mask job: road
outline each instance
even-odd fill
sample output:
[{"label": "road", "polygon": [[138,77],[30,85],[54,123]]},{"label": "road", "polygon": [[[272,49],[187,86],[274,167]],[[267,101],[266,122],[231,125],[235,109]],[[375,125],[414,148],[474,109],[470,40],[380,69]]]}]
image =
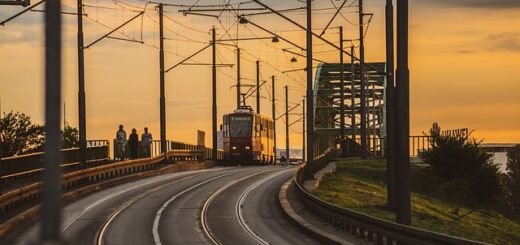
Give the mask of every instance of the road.
[{"label": "road", "polygon": [[[180,244],[320,244],[316,240],[292,225],[284,216],[277,202],[278,191],[283,182],[292,176],[295,168],[281,167],[231,167],[169,174],[148,178],[106,189],[90,195],[65,207],[63,213],[62,235],[65,240],[72,244]],[[25,225],[0,242],[2,244],[29,244],[37,240],[39,233],[37,221]]]}]

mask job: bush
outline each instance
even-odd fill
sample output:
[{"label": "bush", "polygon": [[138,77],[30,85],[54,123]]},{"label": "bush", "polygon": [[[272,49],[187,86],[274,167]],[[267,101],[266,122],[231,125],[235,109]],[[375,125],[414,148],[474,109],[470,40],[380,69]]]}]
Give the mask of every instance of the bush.
[{"label": "bush", "polygon": [[475,201],[482,203],[489,203],[496,200],[501,191],[501,187],[499,177],[499,167],[492,162],[492,156],[480,149],[480,143],[473,139],[445,136],[436,136],[433,140],[431,149],[423,152],[420,155],[424,162],[430,164],[436,175],[448,181],[452,181],[456,179],[465,179],[469,180],[469,190],[468,197]]},{"label": "bush", "polygon": [[518,218],[520,218],[520,145],[515,146],[515,147],[508,150],[507,174],[506,181],[506,187],[507,193],[508,205],[513,214]]}]

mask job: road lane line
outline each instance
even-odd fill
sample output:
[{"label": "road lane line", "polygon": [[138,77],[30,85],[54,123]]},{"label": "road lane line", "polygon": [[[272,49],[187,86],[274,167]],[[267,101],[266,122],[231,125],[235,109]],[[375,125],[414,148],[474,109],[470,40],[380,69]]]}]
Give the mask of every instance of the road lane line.
[{"label": "road lane line", "polygon": [[287,173],[285,172],[289,170],[283,170],[282,172],[276,173],[270,175],[266,178],[258,181],[246,189],[241,195],[237,201],[235,206],[237,218],[238,219],[240,224],[245,231],[254,239],[260,244],[266,245],[271,244],[263,239],[250,228],[245,221],[243,214],[243,203],[247,198],[251,191],[255,190],[257,188],[268,181],[281,175]]},{"label": "road lane line", "polygon": [[206,215],[207,213],[208,208],[213,199],[225,190],[235,184],[244,180],[269,171],[275,171],[277,170],[267,169],[260,172],[254,173],[250,175],[241,178],[233,181],[227,184],[212,194],[207,200],[204,204],[203,208],[202,209],[200,217],[201,217],[201,224],[204,232],[209,239],[214,244],[220,245],[221,244],[211,232],[207,223]]}]

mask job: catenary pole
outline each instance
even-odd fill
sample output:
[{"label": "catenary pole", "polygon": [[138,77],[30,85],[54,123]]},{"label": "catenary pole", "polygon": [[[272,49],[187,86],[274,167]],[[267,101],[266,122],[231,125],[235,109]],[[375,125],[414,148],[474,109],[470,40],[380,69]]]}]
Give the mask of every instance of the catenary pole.
[{"label": "catenary pole", "polygon": [[302,101],[302,138],[302,162],[305,162],[306,154],[305,156],[306,150],[306,143],[305,139],[306,133],[306,120],[305,101],[305,96],[304,99]]},{"label": "catenary pole", "polygon": [[86,139],[86,103],[85,84],[84,61],[84,46],[83,23],[83,5],[82,0],[77,0],[77,40],[78,62],[78,100],[79,134],[79,152],[80,168],[84,168],[86,163],[86,150],[87,146]]},{"label": "catenary pole", "polygon": [[285,107],[286,111],[285,115],[286,123],[285,121],[286,140],[286,163],[289,164],[290,162],[290,145],[289,138],[290,140],[289,133],[289,111],[288,92],[288,86],[285,86]]},{"label": "catenary pole", "polygon": [[236,93],[237,99],[237,108],[239,108],[241,103],[240,104],[241,100],[241,52],[240,48],[237,47],[237,51],[236,49],[237,55],[237,82],[236,86],[237,94]]},{"label": "catenary pole", "polygon": [[[351,130],[352,128],[351,137],[353,142],[357,141],[356,140],[357,125],[356,124],[356,90],[356,81],[355,62],[354,55],[352,55],[351,58]],[[354,54],[354,45],[350,45],[351,53]]]},{"label": "catenary pole", "polygon": [[216,30],[214,26],[212,29],[212,134],[213,140],[212,145],[213,149],[212,154],[212,159],[213,161],[217,161],[218,146],[217,137],[217,97],[216,89],[217,83],[217,79],[216,56]]},{"label": "catenary pole", "polygon": [[274,152],[274,163],[276,163],[277,138],[276,119],[276,103],[275,84],[275,76],[272,76],[272,110],[273,128],[273,134],[274,144],[273,148]]},{"label": "catenary pole", "polygon": [[256,63],[256,111],[259,115],[260,113],[260,61],[257,60]]},{"label": "catenary pole", "polygon": [[[313,47],[313,43],[312,36],[313,38],[312,27],[312,0],[307,0],[306,3],[307,27],[306,28],[306,47],[307,55],[306,66],[307,68],[306,73],[307,87],[306,89],[307,107],[307,166],[312,166],[314,159],[314,126],[313,121],[314,117],[313,104],[314,100],[313,91]],[[310,167],[306,167],[306,178],[311,178]]]},{"label": "catenary pole", "polygon": [[363,0],[358,0],[359,10],[359,39],[360,45],[359,43],[360,59],[360,86],[361,86],[360,90],[361,112],[360,111],[361,117],[361,155],[364,160],[367,156],[367,123],[366,100],[366,85],[365,72],[364,36],[364,25]]},{"label": "catenary pole", "polygon": [[340,61],[340,141],[342,158],[346,156],[346,150],[344,146],[345,144],[345,103],[344,98],[345,100],[345,96],[344,69],[344,56],[343,52],[344,48],[343,41],[343,27],[341,26],[340,25],[339,29]]},{"label": "catenary pole", "polygon": [[48,0],[45,4],[45,90],[45,147],[44,164],[42,195],[42,218],[40,232],[40,244],[56,244],[60,243],[61,208],[61,170],[60,166],[61,160],[60,150],[61,98],[61,70],[62,63],[61,40],[62,36],[61,23],[61,0]]},{"label": "catenary pole", "polygon": [[409,79],[408,56],[408,0],[401,0],[397,2],[397,57],[396,88],[396,136],[397,140],[396,149],[396,211],[396,221],[401,224],[407,225],[411,224],[410,184],[411,180],[409,148]]},{"label": "catenary pole", "polygon": [[160,62],[160,126],[161,148],[161,153],[165,154],[166,158],[167,145],[166,136],[166,113],[165,90],[165,73],[164,50],[164,37],[163,14],[164,16],[163,9],[164,5],[159,3],[158,7],[159,11],[159,19],[160,35],[159,39],[160,45],[160,56],[159,54]]},{"label": "catenary pole", "polygon": [[393,210],[395,207],[395,162],[396,161],[395,156],[396,145],[395,136],[395,95],[394,72],[394,34],[393,19],[394,17],[393,0],[387,0],[386,3],[386,76],[387,80],[386,91],[386,134],[386,149],[387,171],[387,204],[389,208]]}]

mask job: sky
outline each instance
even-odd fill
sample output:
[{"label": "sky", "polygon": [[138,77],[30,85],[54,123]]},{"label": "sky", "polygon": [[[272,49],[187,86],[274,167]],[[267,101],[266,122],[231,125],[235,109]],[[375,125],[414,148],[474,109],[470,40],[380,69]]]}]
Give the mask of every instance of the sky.
[{"label": "sky", "polygon": [[[436,121],[445,129],[466,128],[473,130],[476,138],[495,143],[520,142],[520,3],[516,0],[458,0],[414,0],[410,5],[411,135],[421,135]],[[84,32],[86,46],[146,8],[146,13],[112,36],[140,41],[144,43],[105,39],[85,50],[85,68],[87,107],[87,139],[112,139],[120,123],[128,129],[137,128],[140,133],[144,127],[149,127],[155,138],[159,138],[159,87],[158,14],[153,5],[140,0],[85,0]],[[0,94],[2,111],[21,111],[31,116],[34,122],[43,124],[43,14],[39,12],[28,12],[0,27]],[[166,74],[167,138],[195,144],[197,130],[207,131],[206,143],[211,141],[211,70],[208,66],[185,65],[177,67]],[[166,66],[171,67],[206,45],[210,39],[209,33],[212,26],[216,26],[219,39],[242,37],[269,37],[270,35],[251,25],[235,25],[236,18],[230,13],[223,13],[219,18],[181,14],[178,11],[189,7],[165,7]],[[281,73],[285,71],[303,68],[306,60],[299,58],[297,63],[288,62],[293,56],[283,52],[282,48],[293,48],[288,44],[263,40],[239,42],[242,50],[242,81],[253,85],[255,77],[255,61],[260,58],[262,81],[276,75],[276,93],[278,115],[284,107],[283,86],[289,86],[290,105],[301,103],[305,90],[305,72]],[[76,15],[63,15],[64,29],[63,99],[66,105],[66,121],[73,126],[77,126],[77,82]],[[384,16],[384,1],[365,0],[365,13],[373,13],[366,37],[366,54],[368,62],[385,61]],[[235,67],[221,67],[218,71],[218,116],[230,112],[235,108]],[[250,20],[302,46],[305,46],[305,34],[295,26],[273,15],[252,16]],[[357,37],[357,2],[349,0],[341,15],[332,23],[331,27],[344,26],[346,39]],[[319,29],[325,26],[334,13],[333,4],[340,6],[341,0],[315,0],[313,18],[314,28]],[[316,57],[327,62],[338,62],[338,53],[318,40],[314,40]],[[232,47],[218,45],[218,63],[233,64],[236,58]],[[295,0],[287,1],[263,1],[276,9],[302,7],[303,3]],[[270,115],[270,82],[262,90],[261,112]],[[301,124],[297,123],[291,129],[291,147],[301,146]],[[24,9],[16,6],[0,6],[0,21]],[[188,63],[208,63],[212,60],[209,48]],[[293,12],[286,15],[303,25],[305,21],[304,12]],[[334,42],[338,40],[337,28],[330,28],[324,37]],[[63,0],[64,12],[75,12],[75,1]],[[200,0],[198,4],[220,4],[225,1]],[[163,2],[190,5],[198,1],[163,1]],[[244,3],[241,8],[258,7],[253,3]],[[244,1],[230,0],[235,6]],[[299,115],[292,115],[290,121],[296,121]],[[247,102],[254,107],[254,97]],[[278,137],[280,146],[286,139]],[[284,132],[280,122],[278,132]]]}]

